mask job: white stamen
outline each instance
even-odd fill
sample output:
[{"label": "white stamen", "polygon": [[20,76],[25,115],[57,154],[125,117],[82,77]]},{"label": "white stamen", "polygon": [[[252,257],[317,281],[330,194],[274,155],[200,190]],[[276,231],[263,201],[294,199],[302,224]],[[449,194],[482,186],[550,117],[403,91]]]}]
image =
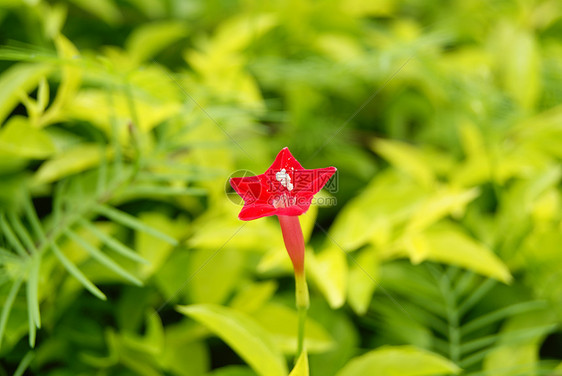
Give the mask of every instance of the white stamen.
[{"label": "white stamen", "polygon": [[284,168],[277,172],[276,175],[276,180],[280,182],[281,185],[287,188],[290,192],[293,188],[293,184],[291,183],[291,179],[289,175]]}]

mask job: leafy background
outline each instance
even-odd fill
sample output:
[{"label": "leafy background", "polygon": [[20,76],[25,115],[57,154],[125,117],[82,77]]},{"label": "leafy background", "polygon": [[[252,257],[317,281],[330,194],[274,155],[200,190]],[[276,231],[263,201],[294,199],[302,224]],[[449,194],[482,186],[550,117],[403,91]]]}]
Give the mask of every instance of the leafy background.
[{"label": "leafy background", "polygon": [[561,212],[562,104],[562,6],[558,0],[393,1],[339,0],[238,1],[126,0],[71,1],[1,0],[0,5],[0,327],[0,375],[211,375],[216,376],[287,375],[293,367],[297,324],[290,265],[274,218],[243,223],[237,220],[238,203],[227,187],[227,176],[240,169],[262,173],[279,149],[287,145],[306,168],[338,166],[337,192],[326,192],[301,220],[308,242],[307,266],[312,300],[306,340],[309,357],[300,359],[291,375],[552,375],[562,373],[562,223]]}]

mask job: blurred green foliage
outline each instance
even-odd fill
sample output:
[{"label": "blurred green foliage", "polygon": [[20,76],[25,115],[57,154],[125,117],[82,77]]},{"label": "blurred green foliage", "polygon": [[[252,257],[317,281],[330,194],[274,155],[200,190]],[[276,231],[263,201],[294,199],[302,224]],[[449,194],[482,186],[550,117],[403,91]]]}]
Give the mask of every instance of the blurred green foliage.
[{"label": "blurred green foliage", "polygon": [[305,0],[269,1],[98,0],[88,1],[0,0],[0,375],[32,373],[46,375],[152,375],[275,376],[290,373],[289,360],[296,350],[297,322],[290,265],[277,224],[272,217],[242,224],[227,189],[227,177],[240,168],[262,173],[282,146],[288,146],[305,167],[338,166],[337,192],[323,192],[321,198],[338,205],[315,205],[301,220],[308,243],[307,266],[313,300],[305,340],[309,356],[301,358],[291,375],[533,375],[562,373],[562,215],[561,185],[562,127],[562,4],[556,0],[431,1]]}]

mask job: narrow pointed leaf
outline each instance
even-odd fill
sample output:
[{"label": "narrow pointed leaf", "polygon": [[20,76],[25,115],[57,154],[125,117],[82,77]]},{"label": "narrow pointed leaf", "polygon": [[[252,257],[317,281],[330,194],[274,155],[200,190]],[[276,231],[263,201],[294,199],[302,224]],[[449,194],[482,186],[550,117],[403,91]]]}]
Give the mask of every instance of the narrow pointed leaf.
[{"label": "narrow pointed leaf", "polygon": [[95,286],[75,265],[70,261],[54,243],[51,243],[51,248],[55,255],[71,275],[75,277],[83,286],[95,296],[102,300],[106,300],[107,299],[104,293]]},{"label": "narrow pointed leaf", "polygon": [[256,323],[248,316],[232,309],[216,305],[204,304],[199,305],[183,306],[176,307],[179,312],[188,316],[204,325],[223,340],[261,376],[284,376],[288,373],[286,367],[285,361],[279,350],[272,343],[268,334]]},{"label": "narrow pointed leaf", "polygon": [[107,184],[107,156],[102,151],[99,165],[98,170],[96,185],[96,194],[97,196],[101,196]]},{"label": "narrow pointed leaf", "polygon": [[62,180],[64,181],[59,182],[55,185],[53,199],[53,206],[52,215],[54,224],[58,224],[60,222],[62,214],[64,203],[64,192],[67,185],[67,180]]},{"label": "narrow pointed leaf", "polygon": [[112,237],[99,230],[96,226],[85,220],[81,219],[79,223],[98,238],[104,243],[112,249],[122,255],[134,261],[145,264],[148,264],[148,261],[139,255],[133,250]]},{"label": "narrow pointed leaf", "polygon": [[31,237],[27,230],[26,230],[18,217],[12,212],[8,213],[9,220],[14,230],[17,235],[22,241],[25,246],[28,250],[30,252],[35,250],[35,246]]},{"label": "narrow pointed leaf", "polygon": [[27,217],[32,228],[36,235],[41,241],[45,241],[45,235],[36,211],[33,205],[32,198],[28,195],[25,201],[24,199],[24,209]]},{"label": "narrow pointed leaf", "polygon": [[499,340],[507,341],[511,344],[515,343],[551,332],[557,328],[557,324],[551,324],[537,327],[515,330],[505,333],[501,333],[483,337],[464,343],[460,348],[462,353],[465,354],[477,350],[495,343]]},{"label": "narrow pointed leaf", "polygon": [[123,225],[139,231],[145,232],[163,240],[173,245],[177,245],[177,240],[153,228],[148,226],[140,221],[136,218],[131,215],[110,207],[103,205],[98,205],[94,208],[97,212]]},{"label": "narrow pointed leaf", "polygon": [[113,260],[106,255],[98,249],[89,243],[81,237],[71,231],[68,230],[64,232],[66,236],[74,241],[87,251],[93,258],[122,277],[139,286],[141,286],[142,282],[134,276],[124,269]]},{"label": "narrow pointed leaf", "polygon": [[461,331],[462,335],[464,336],[473,332],[490,324],[511,316],[535,310],[545,308],[546,303],[542,301],[532,301],[530,302],[525,302],[508,306],[478,317],[462,326]]},{"label": "narrow pointed leaf", "polygon": [[8,241],[21,256],[28,256],[28,255],[23,246],[10,227],[5,218],[4,214],[0,214],[0,228],[6,237]]},{"label": "narrow pointed leaf", "polygon": [[13,284],[4,303],[0,316],[0,350],[2,347],[2,341],[4,334],[7,322],[15,299],[23,281],[22,278],[18,278]]},{"label": "narrow pointed leaf", "polygon": [[13,375],[14,376],[23,376],[25,372],[31,363],[35,356],[35,354],[31,351],[29,351],[22,359],[19,364]]},{"label": "narrow pointed leaf", "polygon": [[34,325],[38,328],[42,327],[41,326],[41,322],[39,305],[38,290],[39,277],[41,262],[41,254],[35,254],[30,260],[30,265],[28,273],[28,278],[26,286],[27,299],[28,305],[28,310],[33,320]]},{"label": "narrow pointed leaf", "polygon": [[34,320],[33,313],[29,304],[30,304],[29,299],[29,293],[28,296],[28,336],[29,346],[34,349],[36,338],[36,328],[37,330]]},{"label": "narrow pointed leaf", "polygon": [[462,302],[459,306],[459,315],[463,315],[478,302],[479,302],[481,298],[485,295],[496,285],[496,281],[492,279],[486,279]]}]

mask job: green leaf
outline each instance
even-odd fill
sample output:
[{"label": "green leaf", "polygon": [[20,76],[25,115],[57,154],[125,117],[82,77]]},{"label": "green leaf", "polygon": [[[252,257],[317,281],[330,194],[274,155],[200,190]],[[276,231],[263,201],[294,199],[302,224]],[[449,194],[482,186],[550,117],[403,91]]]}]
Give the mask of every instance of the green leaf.
[{"label": "green leaf", "polygon": [[165,340],[164,351],[158,358],[164,369],[178,376],[199,376],[206,375],[210,367],[210,356],[208,347],[205,341],[199,338],[194,332],[195,327],[192,322],[185,321],[175,324],[169,324],[164,327],[165,333]]},{"label": "green leaf", "polygon": [[192,301],[198,303],[223,303],[230,294],[238,281],[243,270],[246,254],[240,252],[236,249],[231,247],[224,247],[216,249],[196,249],[191,252],[192,256],[186,273],[189,277],[188,292]]},{"label": "green leaf", "polygon": [[2,124],[6,118],[12,111],[19,101],[20,92],[28,92],[34,88],[42,78],[53,69],[45,64],[25,64],[21,63],[11,67],[3,72],[0,78],[0,124]]},{"label": "green leaf", "polygon": [[101,0],[93,2],[86,0],[71,0],[74,4],[104,21],[105,22],[111,25],[115,25],[121,18],[121,15],[118,7],[113,1],[109,0]]},{"label": "green leaf", "polygon": [[80,53],[70,40],[65,37],[61,34],[57,34],[54,40],[58,56],[65,63],[62,67],[62,78],[53,102],[40,119],[40,125],[45,126],[62,120],[66,120],[68,116],[66,110],[66,106],[74,101],[81,83],[82,73],[83,68],[77,64],[81,58]]},{"label": "green leaf", "polygon": [[7,153],[12,156],[24,158],[39,159],[43,159],[55,153],[56,149],[48,133],[40,129],[31,126],[28,119],[20,116],[13,116],[0,131],[0,149],[3,153]]},{"label": "green leaf", "polygon": [[313,253],[306,253],[308,267],[306,271],[309,271],[312,279],[325,297],[332,308],[340,308],[345,302],[348,279],[348,264],[346,258],[345,252],[336,245],[333,245],[316,255]]},{"label": "green leaf", "polygon": [[522,108],[529,110],[533,108],[539,97],[541,86],[541,78],[540,73],[541,62],[539,50],[534,32],[526,28],[520,28],[518,25],[505,22],[499,24],[497,39],[492,41],[498,45],[495,47],[497,66],[506,89]]},{"label": "green leaf", "polygon": [[411,176],[417,181],[424,186],[430,186],[435,179],[433,171],[430,169],[428,164],[424,162],[423,155],[420,151],[412,146],[405,143],[393,140],[389,140],[377,139],[373,145],[373,150],[378,153],[399,169]]},{"label": "green leaf", "polygon": [[346,251],[352,251],[368,243],[372,243],[377,246],[386,246],[389,241],[393,228],[410,218],[417,208],[421,200],[425,198],[426,192],[417,185],[412,183],[411,179],[407,178],[393,170],[389,170],[376,176],[361,194],[352,199],[339,213],[329,231],[330,237]]},{"label": "green leaf", "polygon": [[[93,88],[81,89],[70,104],[68,110],[72,117],[91,123],[122,144],[129,145],[131,141],[128,125],[131,120],[131,109],[134,108],[135,117],[139,122],[134,124],[140,134],[145,134],[161,123],[176,115],[181,108],[181,104],[167,93],[168,90],[177,90],[177,86],[169,88],[162,88],[163,93],[155,93],[151,95],[143,95],[137,90],[127,95],[121,91],[113,93],[108,97],[107,89],[99,89]],[[146,81],[152,80],[151,85],[164,86],[160,81],[169,82],[169,77],[159,71],[158,74],[153,74],[149,77],[144,77]],[[166,100],[159,101],[154,98],[158,94],[167,96]],[[154,89],[147,85],[145,90]],[[112,105],[107,105],[110,99]],[[145,71],[139,71],[139,75]]]},{"label": "green leaf", "polygon": [[329,329],[330,334],[336,344],[330,351],[317,354],[309,354],[309,359],[310,367],[316,375],[334,376],[351,358],[357,354],[357,350],[360,346],[359,339],[359,334],[357,328],[344,310],[333,310],[324,302],[313,296],[310,311],[310,316],[314,317],[324,327]]},{"label": "green leaf", "polygon": [[420,262],[425,259],[462,267],[483,275],[508,283],[512,280],[508,267],[489,248],[466,235],[456,227],[447,225],[432,228],[420,234],[410,237],[406,244],[413,262]]},{"label": "green leaf", "polygon": [[368,247],[360,252],[351,263],[349,274],[348,289],[347,294],[349,304],[358,315],[364,315],[369,307],[373,294],[378,285],[379,277],[379,261],[374,247]]},{"label": "green leaf", "polygon": [[53,251],[55,255],[71,275],[75,277],[83,286],[95,296],[103,300],[108,300],[104,293],[100,290],[79,270],[61,251],[56,244],[52,243],[51,242],[50,246]]},{"label": "green leaf", "polygon": [[290,376],[309,376],[309,371],[308,356],[306,350],[304,350],[299,357],[295,366],[289,375]]},{"label": "green leaf", "polygon": [[180,306],[176,308],[179,312],[188,316],[204,325],[226,342],[243,359],[260,375],[265,376],[284,376],[288,374],[285,361],[279,350],[274,346],[269,335],[254,321],[249,317],[232,309],[220,306],[203,304],[203,305]]},{"label": "green leaf", "polygon": [[98,165],[101,157],[101,150],[99,145],[82,143],[82,144],[58,154],[53,158],[45,162],[38,170],[35,175],[35,179],[38,184],[51,183],[59,180],[67,176],[84,171]]},{"label": "green leaf", "polygon": [[438,191],[432,196],[427,198],[416,211],[410,220],[406,231],[419,231],[424,229],[435,223],[449,214],[461,214],[466,206],[470,202],[479,195],[479,190],[476,188],[465,190],[460,190],[452,188],[443,188]]},{"label": "green leaf", "polygon": [[[277,346],[285,353],[292,354],[296,353],[297,347],[297,341],[298,315],[296,311],[280,304],[268,303],[251,314],[261,326],[269,332]],[[335,344],[328,332],[313,319],[307,318],[305,326],[305,332],[304,347],[311,353],[320,353],[331,349]]]},{"label": "green leaf", "polygon": [[[140,274],[145,279],[159,271],[174,249],[174,245],[160,237],[156,237],[149,233],[140,231],[135,234],[135,248],[140,255],[149,262],[147,265],[142,265],[140,269]],[[186,235],[186,232],[189,227],[187,222],[182,216],[172,219],[167,216],[157,212],[148,212],[140,214],[138,219],[146,226],[155,230],[172,238],[181,238]],[[183,271],[185,274],[185,264]]]},{"label": "green leaf", "polygon": [[256,376],[256,373],[252,369],[245,366],[225,366],[227,367],[222,367],[205,375],[207,376]]},{"label": "green leaf", "polygon": [[48,82],[44,77],[39,83],[37,97],[37,103],[38,109],[40,112],[44,111],[47,106],[49,102],[49,87]]},{"label": "green leaf", "polygon": [[530,312],[515,316],[506,321],[498,335],[498,345],[485,352],[475,353],[480,358],[484,358],[483,369],[487,371],[492,371],[494,375],[502,376],[533,375],[537,370],[539,358],[539,352],[541,345],[548,334],[556,330],[559,326],[556,318],[553,312],[547,308],[543,310]]},{"label": "green leaf", "polygon": [[134,62],[138,64],[152,58],[160,51],[187,35],[186,23],[179,21],[161,21],[145,24],[143,24],[132,32],[126,42],[125,46]]},{"label": "green leaf", "polygon": [[244,286],[233,298],[230,303],[230,306],[235,309],[247,313],[251,313],[262,307],[274,294],[277,288],[277,283],[272,280],[253,283],[247,286]]},{"label": "green leaf", "polygon": [[339,376],[375,375],[396,376],[419,376],[441,374],[458,374],[461,370],[453,363],[439,355],[409,346],[385,346],[353,359],[336,375]]}]

